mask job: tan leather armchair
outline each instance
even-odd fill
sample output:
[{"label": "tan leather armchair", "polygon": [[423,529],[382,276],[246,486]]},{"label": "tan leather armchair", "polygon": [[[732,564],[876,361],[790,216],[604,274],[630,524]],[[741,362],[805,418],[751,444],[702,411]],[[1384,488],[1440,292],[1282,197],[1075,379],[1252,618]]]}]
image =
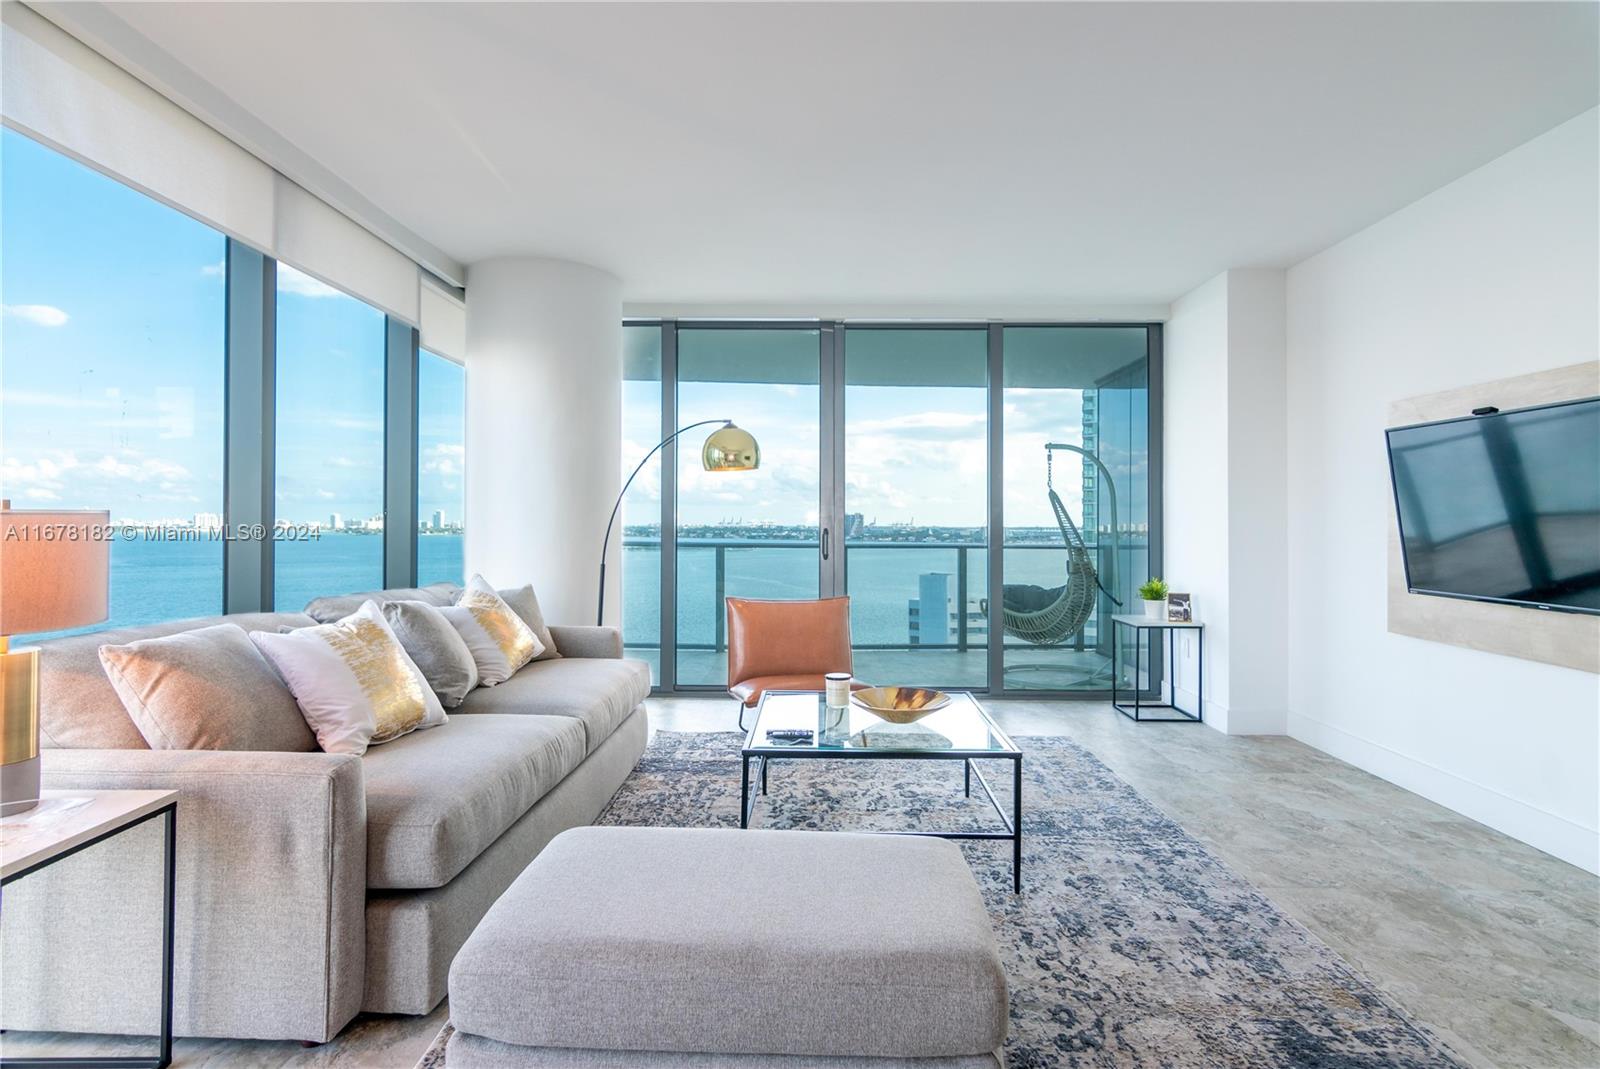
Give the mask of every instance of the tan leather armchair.
[{"label": "tan leather armchair", "polygon": [[[755,707],[766,690],[822,691],[827,672],[852,672],[852,659],[848,596],[815,600],[789,601],[726,597],[729,694],[740,702],[740,727],[745,709]],[[855,690],[868,685],[855,682]]]}]

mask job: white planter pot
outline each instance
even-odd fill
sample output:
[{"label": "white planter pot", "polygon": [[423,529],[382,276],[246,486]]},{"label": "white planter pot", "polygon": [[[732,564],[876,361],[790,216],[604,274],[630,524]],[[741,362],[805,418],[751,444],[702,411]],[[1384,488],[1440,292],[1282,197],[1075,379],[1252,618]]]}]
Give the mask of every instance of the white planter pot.
[{"label": "white planter pot", "polygon": [[1161,620],[1165,620],[1167,604],[1165,598],[1155,600],[1143,600],[1144,612],[1147,618]]}]

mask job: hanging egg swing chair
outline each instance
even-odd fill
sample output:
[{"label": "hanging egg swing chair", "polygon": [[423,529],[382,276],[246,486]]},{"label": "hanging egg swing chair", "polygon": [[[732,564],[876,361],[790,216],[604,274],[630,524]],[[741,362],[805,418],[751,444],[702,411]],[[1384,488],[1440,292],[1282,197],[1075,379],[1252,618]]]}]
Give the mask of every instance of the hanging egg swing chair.
[{"label": "hanging egg swing chair", "polygon": [[[1117,607],[1123,603],[1112,592],[1117,586],[1116,569],[1120,552],[1119,531],[1115,485],[1110,472],[1095,455],[1079,447],[1060,443],[1049,443],[1045,446],[1047,463],[1047,495],[1066,550],[1066,583],[1048,588],[1031,584],[1005,584],[1002,589],[1002,612],[1004,633],[1036,646],[1057,647],[1075,637],[1077,650],[1083,647],[1083,631],[1102,593]],[[1102,476],[1110,507],[1110,587],[1101,582],[1093,554],[1077,524],[1073,522],[1053,484],[1053,456],[1056,451],[1076,452],[1094,463]],[[1063,671],[1060,665],[1024,665],[1015,667],[1036,671]],[[1109,672],[1109,660],[1091,671],[1081,682]]]}]

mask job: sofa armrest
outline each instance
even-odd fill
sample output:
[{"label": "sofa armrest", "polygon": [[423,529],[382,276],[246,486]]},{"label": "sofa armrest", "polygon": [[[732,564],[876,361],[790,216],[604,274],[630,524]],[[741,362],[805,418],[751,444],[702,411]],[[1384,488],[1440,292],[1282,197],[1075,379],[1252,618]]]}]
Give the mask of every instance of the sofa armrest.
[{"label": "sofa armrest", "polygon": [[565,626],[551,626],[550,631],[558,652],[564,657],[599,659],[620,659],[623,655],[623,645],[620,630],[614,627],[569,625]]},{"label": "sofa armrest", "polygon": [[[176,789],[175,1032],[179,1035],[327,1041],[358,1012],[363,994],[366,824],[362,762],[354,755],[223,751],[53,749],[41,754],[46,789]],[[131,1034],[153,1032],[156,1019],[150,984],[131,982],[132,977],[156,977],[160,955],[161,822],[154,821],[105,841],[7,887],[1,995],[9,1028]]]}]

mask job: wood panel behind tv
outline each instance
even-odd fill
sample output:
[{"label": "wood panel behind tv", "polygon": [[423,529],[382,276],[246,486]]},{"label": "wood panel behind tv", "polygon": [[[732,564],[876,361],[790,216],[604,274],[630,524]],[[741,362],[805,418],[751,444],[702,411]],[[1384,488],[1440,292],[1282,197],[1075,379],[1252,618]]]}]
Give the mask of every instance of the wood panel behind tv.
[{"label": "wood panel behind tv", "polygon": [[[1600,674],[1600,617],[1412,593],[1407,590],[1392,494],[1388,505],[1388,632]],[[1600,361],[1592,361],[1396,401],[1388,407],[1388,428],[1468,415],[1473,408],[1492,405],[1504,410],[1600,396]]]}]

